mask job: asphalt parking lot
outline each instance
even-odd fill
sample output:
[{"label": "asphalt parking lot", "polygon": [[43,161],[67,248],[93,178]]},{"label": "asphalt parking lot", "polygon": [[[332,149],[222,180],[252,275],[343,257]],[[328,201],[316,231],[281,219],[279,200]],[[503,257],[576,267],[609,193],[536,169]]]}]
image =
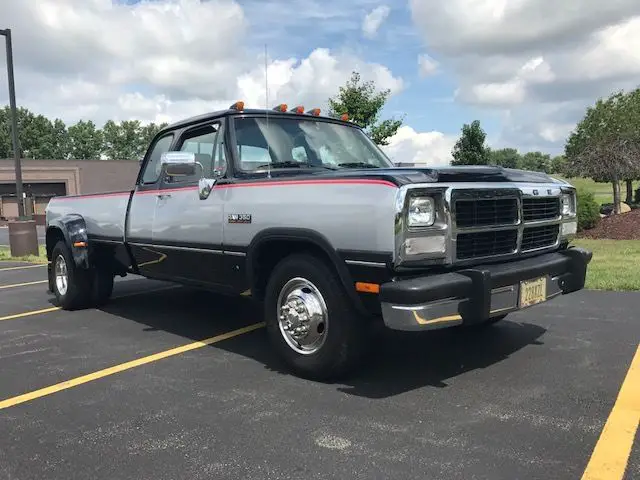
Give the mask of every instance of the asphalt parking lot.
[{"label": "asphalt parking lot", "polygon": [[639,410],[640,293],[582,292],[512,315],[508,321],[483,331],[445,330],[421,334],[383,333],[363,370],[343,383],[316,383],[291,376],[269,350],[258,310],[245,299],[229,299],[203,292],[132,277],[117,282],[112,302],[102,309],[73,312],[58,311],[46,291],[45,268],[3,263],[0,269],[0,479],[144,478],[161,479],[330,479],[563,479],[590,478],[640,478],[640,439],[636,432]]}]

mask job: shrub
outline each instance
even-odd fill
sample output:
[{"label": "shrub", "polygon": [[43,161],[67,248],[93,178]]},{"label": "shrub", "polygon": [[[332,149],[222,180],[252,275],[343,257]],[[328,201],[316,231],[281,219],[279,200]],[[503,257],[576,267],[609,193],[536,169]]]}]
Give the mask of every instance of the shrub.
[{"label": "shrub", "polygon": [[578,231],[586,230],[595,227],[600,220],[600,206],[595,199],[593,192],[585,189],[577,189],[577,204],[578,226]]}]

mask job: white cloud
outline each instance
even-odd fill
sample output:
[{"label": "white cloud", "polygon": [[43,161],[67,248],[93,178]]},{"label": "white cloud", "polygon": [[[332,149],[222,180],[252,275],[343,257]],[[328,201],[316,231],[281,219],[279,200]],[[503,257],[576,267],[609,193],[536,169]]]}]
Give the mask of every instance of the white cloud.
[{"label": "white cloud", "polygon": [[367,14],[364,19],[362,25],[362,30],[365,37],[369,38],[373,38],[382,24],[387,18],[390,12],[390,8],[386,5],[382,5],[377,7]]},{"label": "white cloud", "polygon": [[[390,89],[392,94],[396,94],[403,89],[403,80],[393,76],[390,70],[378,64],[367,63],[349,53],[333,54],[328,49],[317,48],[306,58],[299,61],[294,58],[273,61],[268,67],[269,101],[273,106],[279,103],[298,104],[313,107],[326,107],[327,98],[337,93],[339,86],[343,85],[350,76],[352,70],[357,70],[364,81],[373,80],[379,89]],[[257,67],[239,77],[238,83],[240,97],[247,100],[249,104],[265,106],[265,87],[264,68]]]},{"label": "white cloud", "polygon": [[426,54],[422,54],[418,56],[418,62],[419,72],[422,77],[426,77],[431,76],[437,73],[439,64],[432,58]]},{"label": "white cloud", "polygon": [[[0,19],[13,27],[17,98],[19,105],[53,118],[59,117],[70,123],[82,119],[92,119],[100,126],[108,119],[120,120],[136,118],[145,121],[172,121],[196,114],[224,108],[239,99],[245,100],[248,107],[265,107],[264,58],[245,43],[250,30],[245,10],[234,0],[183,0],[145,1],[133,6],[115,4],[110,0],[22,0],[0,2]],[[316,48],[303,58],[268,58],[269,102],[322,106],[348,79],[353,69],[358,69],[364,80],[372,79],[382,88],[390,88],[395,94],[403,88],[403,82],[384,66],[366,62],[359,56],[345,51]],[[0,103],[7,103],[5,90],[0,88]],[[0,85],[6,85],[6,75],[0,69]]]},{"label": "white cloud", "polygon": [[382,147],[386,154],[396,163],[415,163],[430,166],[449,165],[452,159],[451,152],[457,139],[452,136],[449,136],[437,131],[425,132],[417,132],[410,126],[405,125],[400,127],[394,136],[389,139],[389,145]]},{"label": "white cloud", "polygon": [[[587,105],[617,88],[635,88],[640,70],[640,4],[635,0],[611,0],[607,2],[592,0],[566,0],[560,3],[550,0],[451,0],[447,3],[434,0],[410,0],[413,21],[430,51],[438,54],[445,69],[453,73],[457,80],[456,100],[486,108],[506,110],[508,114],[501,141],[558,147],[564,142],[563,132],[579,119]],[[555,107],[571,104],[571,116]]]}]

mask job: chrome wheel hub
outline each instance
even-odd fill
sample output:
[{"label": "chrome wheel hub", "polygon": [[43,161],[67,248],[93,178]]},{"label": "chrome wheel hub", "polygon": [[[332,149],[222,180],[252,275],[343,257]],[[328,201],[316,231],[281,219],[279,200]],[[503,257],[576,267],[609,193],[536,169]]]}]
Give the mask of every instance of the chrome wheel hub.
[{"label": "chrome wheel hub", "polygon": [[56,288],[61,295],[65,295],[67,291],[68,287],[68,274],[66,261],[62,255],[60,255],[55,259],[54,270]]},{"label": "chrome wheel hub", "polygon": [[296,352],[302,354],[312,354],[319,350],[325,342],[328,328],[328,314],[325,301],[318,289],[310,282],[303,278],[293,278],[284,285],[278,298],[277,309],[280,331],[288,345]]}]

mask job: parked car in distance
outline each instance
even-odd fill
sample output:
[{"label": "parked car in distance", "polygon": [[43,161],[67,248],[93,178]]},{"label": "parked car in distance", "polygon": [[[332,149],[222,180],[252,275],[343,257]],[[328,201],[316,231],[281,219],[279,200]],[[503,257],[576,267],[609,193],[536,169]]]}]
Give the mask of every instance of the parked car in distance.
[{"label": "parked car in distance", "polygon": [[110,299],[115,277],[131,274],[193,286],[228,295],[246,295],[262,305],[269,338],[276,351],[299,376],[328,379],[348,372],[364,357],[374,323],[396,330],[419,331],[461,326],[492,325],[511,313],[583,289],[591,252],[570,245],[577,228],[575,188],[541,173],[493,167],[398,168],[352,121],[321,116],[319,111],[298,108],[246,109],[241,101],[228,109],[179,121],[161,130],[150,143],[132,190],[53,198],[45,211],[49,285],[63,309],[99,307]]}]

